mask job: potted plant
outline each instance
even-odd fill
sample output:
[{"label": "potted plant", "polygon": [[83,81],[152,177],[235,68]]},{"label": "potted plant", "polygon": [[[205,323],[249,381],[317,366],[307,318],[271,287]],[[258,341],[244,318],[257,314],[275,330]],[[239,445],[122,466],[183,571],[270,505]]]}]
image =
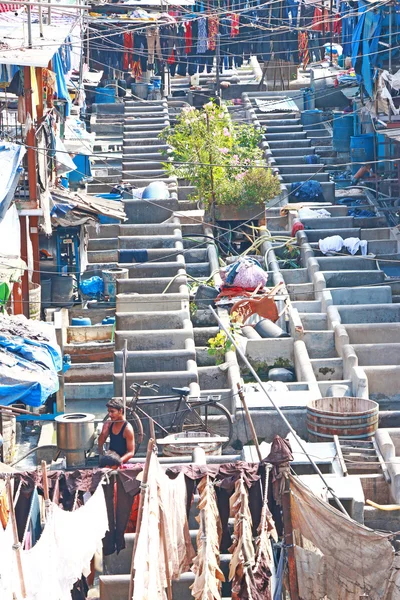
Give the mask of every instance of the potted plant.
[{"label": "potted plant", "polygon": [[232,121],[229,113],[225,106],[218,106],[210,101],[201,111],[193,107],[185,107],[178,118],[174,128],[166,128],[160,135],[170,147],[169,158],[173,160],[164,165],[169,174],[188,181],[196,189],[190,199],[203,204],[209,219],[235,219],[260,218],[265,204],[281,192],[279,180],[265,164],[260,146],[261,134],[252,124],[239,124]]}]

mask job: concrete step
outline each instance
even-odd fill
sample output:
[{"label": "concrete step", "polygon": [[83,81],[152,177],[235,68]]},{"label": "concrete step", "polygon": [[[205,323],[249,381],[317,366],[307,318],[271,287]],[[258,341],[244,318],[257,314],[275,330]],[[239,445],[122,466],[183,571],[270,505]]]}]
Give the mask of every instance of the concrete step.
[{"label": "concrete step", "polygon": [[162,163],[163,162],[168,162],[168,159],[166,158],[162,161],[155,160],[147,161],[144,160],[132,161],[128,158],[125,155],[122,162],[124,171],[134,171],[145,172],[149,171],[151,172],[155,171],[163,173],[164,169]]},{"label": "concrete step", "polygon": [[303,140],[307,139],[307,134],[302,131],[286,131],[278,133],[270,133],[269,129],[265,135],[264,133],[264,138],[268,143],[272,142],[281,141],[285,141],[289,145],[294,141]]},{"label": "concrete step", "polygon": [[330,177],[328,173],[299,173],[295,172],[294,174],[282,174],[282,178],[285,183],[292,183],[300,181],[307,181],[311,179],[316,181],[328,183],[330,181]]},{"label": "concrete step", "polygon": [[269,121],[287,119],[299,120],[298,113],[280,112],[274,112],[268,113],[261,111],[259,108],[255,107],[254,108],[255,113],[260,121]]},{"label": "concrete step", "polygon": [[274,124],[269,124],[264,128],[266,140],[267,138],[268,140],[271,134],[287,134],[290,139],[294,133],[303,132],[303,126],[300,124],[293,124],[291,123],[287,125],[283,125],[279,124],[279,126],[276,121]]},{"label": "concrete step", "polygon": [[[131,278],[119,280],[117,282],[117,294],[135,294],[139,295],[146,294],[163,294],[168,296],[172,293],[182,292],[182,290],[187,290],[187,278],[185,274],[183,274],[171,281],[171,277],[147,278]],[[169,287],[166,293],[165,290]]]},{"label": "concrete step", "polygon": [[142,169],[140,165],[137,165],[137,167],[130,167],[123,164],[122,171],[122,177],[124,181],[133,181],[137,179],[145,179],[151,181],[158,180],[165,175],[165,171],[160,164],[160,168],[146,169]]},{"label": "concrete step", "polygon": [[142,263],[137,263],[132,265],[122,264],[118,266],[129,267],[129,278],[136,278],[142,276],[146,278],[153,277],[165,277],[170,276],[172,277],[178,274],[181,269],[185,269],[184,263],[176,261],[163,262]]},{"label": "concrete step", "polygon": [[343,360],[340,358],[319,358],[317,359],[311,359],[311,363],[314,373],[316,377],[317,381],[334,381],[339,380],[343,378]]},{"label": "concrete step", "polygon": [[126,340],[128,350],[137,351],[175,350],[182,350],[191,345],[193,341],[188,330],[180,329],[167,329],[158,331],[156,335],[152,335],[147,331],[117,331],[115,334],[115,350],[122,350]]},{"label": "concrete step", "polygon": [[334,340],[334,335],[333,331],[312,331],[305,331],[302,339],[305,343],[310,359],[317,358],[337,358]]},{"label": "concrete step", "polygon": [[125,312],[116,313],[116,331],[126,330],[131,331],[156,331],[170,329],[182,329],[187,328],[191,332],[189,315],[187,311],[180,310],[170,311],[167,310],[161,313],[157,311],[150,311],[146,313],[140,312]]},{"label": "concrete step", "polygon": [[155,294],[154,292],[147,294],[138,294],[130,293],[124,294],[118,293],[116,297],[116,310],[119,312],[142,312],[146,313],[150,311],[154,312],[155,311],[164,312],[167,310],[179,310],[188,309],[189,297],[188,289],[184,289],[184,293]]},{"label": "concrete step", "polygon": [[[276,140],[269,139],[268,144],[274,155],[275,149],[285,149],[286,155],[289,149],[292,154],[294,149],[306,149],[310,148],[312,144],[310,139],[306,139]],[[309,153],[307,151],[305,154]]]},{"label": "concrete step", "polygon": [[182,244],[182,237],[177,235],[161,235],[157,236],[155,235],[151,236],[145,235],[141,236],[118,236],[118,243],[119,249],[153,249],[160,248],[169,249],[176,248],[177,243]]},{"label": "concrete step", "polygon": [[131,147],[124,147],[123,154],[123,161],[127,162],[131,161],[132,162],[137,162],[146,161],[146,160],[159,162],[162,161],[166,162],[167,157],[160,151],[156,149],[154,152],[148,151],[150,152],[146,152],[138,153],[140,152],[135,152],[136,148],[134,149]]},{"label": "concrete step", "polygon": [[79,400],[86,401],[103,399],[107,401],[113,396],[113,388],[112,377],[110,377],[110,382],[88,382],[70,383],[66,382],[64,385],[66,400]]},{"label": "concrete step", "polygon": [[273,158],[282,157],[302,157],[306,155],[315,153],[315,148],[309,145],[298,147],[294,147],[291,143],[290,148],[286,145],[276,146],[274,143],[271,147]]},{"label": "concrete step", "polygon": [[302,124],[300,118],[285,119],[285,118],[280,119],[266,118],[262,118],[260,113],[258,120],[261,126],[271,128],[269,127],[293,126],[297,126]]},{"label": "concrete step", "polygon": [[114,369],[112,362],[91,362],[89,363],[74,363],[64,376],[66,382],[70,383],[89,382],[111,382]]},{"label": "concrete step", "polygon": [[279,171],[281,175],[287,175],[294,174],[292,175],[300,174],[304,174],[308,175],[316,173],[321,173],[324,171],[324,167],[321,163],[320,165],[316,164],[296,164],[291,163],[291,164],[278,164]]},{"label": "concrete step", "polygon": [[[193,371],[181,370],[183,371],[163,372],[144,372],[126,373],[127,389],[134,383],[142,383],[146,381],[150,383],[159,385],[159,394],[162,395],[172,394],[172,387],[190,387],[191,384],[197,384],[198,380],[197,372]],[[121,396],[122,394],[122,374],[114,374],[114,395]]]},{"label": "concrete step", "polygon": [[[190,361],[195,361],[196,357],[194,349],[192,351],[184,349],[169,350],[156,350],[134,351],[127,350],[127,370],[130,372],[146,372],[153,371],[154,373],[158,372],[183,371],[187,369]],[[116,351],[114,361],[114,373],[122,373],[122,351]]]},{"label": "concrete step", "polygon": [[207,277],[211,274],[210,265],[207,261],[202,263],[186,263],[186,272],[193,277]]},{"label": "concrete step", "polygon": [[155,131],[159,133],[167,126],[169,125],[169,118],[160,119],[160,121],[155,123],[141,123],[139,119],[135,119],[130,120],[126,119],[124,125],[124,131],[125,135],[129,136],[131,132],[141,132],[146,133]]},{"label": "concrete step", "polygon": [[307,166],[312,166],[318,168],[318,165],[321,166],[321,162],[310,165],[304,162],[300,162],[302,157],[296,156],[277,156],[274,152],[273,158],[281,171],[281,166],[288,167],[292,166],[296,168],[306,165]]},{"label": "concrete step", "polygon": [[162,129],[158,129],[154,131],[146,130],[147,131],[138,130],[133,127],[131,128],[125,128],[124,133],[124,144],[125,146],[125,141],[129,141],[137,139],[141,139],[145,136],[148,139],[152,138],[153,139],[159,140],[159,135]]}]

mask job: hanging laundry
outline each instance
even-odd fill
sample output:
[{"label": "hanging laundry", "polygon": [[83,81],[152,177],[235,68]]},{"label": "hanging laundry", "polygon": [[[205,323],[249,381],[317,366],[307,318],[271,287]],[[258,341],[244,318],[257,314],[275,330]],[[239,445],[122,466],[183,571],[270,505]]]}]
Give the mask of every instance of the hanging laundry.
[{"label": "hanging laundry", "polygon": [[207,50],[208,44],[207,21],[205,17],[199,17],[197,22],[198,32],[197,37],[196,54],[204,54]]},{"label": "hanging laundry", "polygon": [[213,14],[208,17],[208,50],[212,50],[212,51],[216,49],[216,42],[219,29],[219,18],[217,14]]},{"label": "hanging laundry", "polygon": [[208,475],[201,479],[198,485],[198,490],[200,497],[198,506],[200,513],[196,519],[199,524],[199,530],[197,536],[197,555],[194,561],[192,569],[195,575],[195,581],[190,587],[192,594],[196,600],[221,600],[221,583],[226,580],[219,566],[220,555],[219,550],[222,533],[222,529],[217,506],[215,491],[211,480]]},{"label": "hanging laundry", "polygon": [[123,66],[124,70],[132,69],[133,59],[133,53],[132,53],[134,46],[134,38],[132,32],[123,32],[124,47],[125,49],[123,61]]},{"label": "hanging laundry", "polygon": [[[252,523],[251,514],[249,508],[248,491],[244,484],[243,476],[235,483],[235,491],[230,500],[231,510],[231,517],[234,517],[234,530],[233,535],[234,541],[229,550],[232,555],[229,567],[229,580],[232,581],[232,600],[253,599],[253,595],[249,591],[252,587],[252,570],[255,564],[255,553],[252,536]],[[258,597],[253,600],[258,600]]]},{"label": "hanging laundry", "polygon": [[[30,550],[21,551],[22,568],[27,593],[26,600],[71,600],[71,590],[74,584],[83,574],[87,575],[90,571],[90,561],[101,543],[108,526],[106,506],[102,487],[101,484],[84,506],[72,512],[64,511],[52,502],[49,505],[46,524],[39,540]],[[20,598],[20,585],[17,573],[15,553],[10,523],[4,532],[0,527],[0,594],[1,600],[12,600],[14,595]]]},{"label": "hanging laundry", "polygon": [[300,31],[298,36],[299,58],[303,66],[303,69],[306,69],[310,61],[310,57],[308,45],[308,33],[304,31]]}]

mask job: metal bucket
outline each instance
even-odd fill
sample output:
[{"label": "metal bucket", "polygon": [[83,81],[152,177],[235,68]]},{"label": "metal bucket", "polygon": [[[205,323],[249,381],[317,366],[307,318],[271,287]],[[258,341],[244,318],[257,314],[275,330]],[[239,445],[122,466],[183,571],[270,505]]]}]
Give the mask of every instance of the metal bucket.
[{"label": "metal bucket", "polygon": [[52,307],[65,307],[73,305],[73,283],[74,281],[72,275],[57,275],[52,277],[52,285],[51,289]]},{"label": "metal bucket", "polygon": [[41,288],[40,284],[29,282],[29,318],[35,320],[40,320],[41,308]]},{"label": "metal bucket", "polygon": [[57,447],[65,453],[67,463],[67,467],[80,467],[85,466],[86,458],[86,453],[93,445],[94,441],[95,425],[94,423],[95,415],[86,413],[66,413],[55,418],[57,429]]},{"label": "metal bucket", "polygon": [[371,437],[378,428],[379,410],[379,406],[376,402],[367,399],[351,397],[328,397],[314,400],[307,405],[307,422],[308,438],[310,442],[332,441],[334,435],[347,439],[363,439]]},{"label": "metal bucket", "polygon": [[118,279],[128,279],[129,271],[128,269],[117,267],[102,271],[102,276],[104,284],[104,295],[109,297],[110,301],[115,302],[116,300],[116,283]]},{"label": "metal bucket", "polygon": [[3,412],[2,417],[2,426],[3,448],[3,462],[6,464],[10,464],[14,457],[16,446],[16,417],[12,415],[9,415]]}]

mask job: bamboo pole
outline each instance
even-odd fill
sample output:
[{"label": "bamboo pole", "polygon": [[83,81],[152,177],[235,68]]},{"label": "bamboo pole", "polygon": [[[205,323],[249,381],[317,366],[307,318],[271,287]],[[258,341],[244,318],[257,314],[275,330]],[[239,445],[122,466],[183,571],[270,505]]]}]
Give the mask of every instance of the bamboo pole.
[{"label": "bamboo pole", "polygon": [[262,460],[262,456],[255,429],[247,404],[242,388],[239,382],[237,384],[238,394],[242,403],[245,413],[246,417],[248,421],[251,432],[252,439],[254,443],[258,456],[260,463]]},{"label": "bamboo pole", "polygon": [[129,600],[132,600],[134,585],[134,560],[140,532],[143,510],[144,501],[146,490],[149,470],[151,458],[154,446],[154,440],[152,437],[148,442],[146,458],[143,473],[139,503],[137,523],[134,543],[132,553],[129,590]]},{"label": "bamboo pole", "polygon": [[44,493],[44,497],[45,501],[49,501],[50,497],[49,496],[49,489],[47,471],[47,465],[46,461],[42,460],[41,462],[42,476],[42,480]]},{"label": "bamboo pole", "polygon": [[290,497],[290,481],[289,477],[286,481],[285,489],[282,494],[282,501],[281,499],[284,533],[284,540],[288,555],[288,576],[290,596],[291,600],[299,600],[299,595],[296,563],[294,549],[293,529],[291,520]]},{"label": "bamboo pole", "polygon": [[16,520],[14,507],[13,496],[11,486],[11,482],[10,477],[7,477],[6,484],[8,497],[9,511],[12,526],[14,545],[13,543],[13,548],[16,553],[16,559],[19,578],[20,582],[21,592],[22,598],[26,598],[27,596],[23,571],[22,565],[21,552],[21,545],[18,537],[18,533]]},{"label": "bamboo pole", "polygon": [[127,339],[125,339],[124,342],[124,347],[122,353],[122,391],[123,407],[123,411],[124,419],[126,419],[126,400],[127,402],[126,393],[126,375],[127,353]]}]

